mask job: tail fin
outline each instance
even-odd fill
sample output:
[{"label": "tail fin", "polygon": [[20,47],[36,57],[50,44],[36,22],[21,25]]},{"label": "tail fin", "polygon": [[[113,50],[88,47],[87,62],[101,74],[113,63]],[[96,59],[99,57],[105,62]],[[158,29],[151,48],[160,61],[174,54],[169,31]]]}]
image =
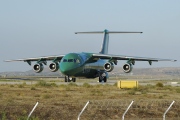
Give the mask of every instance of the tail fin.
[{"label": "tail fin", "polygon": [[109,38],[109,35],[108,30],[104,30],[104,37],[103,42],[101,47],[101,51],[98,53],[104,54],[108,54]]},{"label": "tail fin", "polygon": [[108,50],[109,40],[109,33],[143,33],[141,32],[132,32],[118,31],[109,31],[105,29],[104,31],[100,31],[88,32],[77,32],[74,34],[100,34],[104,33],[104,37],[103,42],[101,47],[101,51],[98,53],[104,54],[108,54]]}]

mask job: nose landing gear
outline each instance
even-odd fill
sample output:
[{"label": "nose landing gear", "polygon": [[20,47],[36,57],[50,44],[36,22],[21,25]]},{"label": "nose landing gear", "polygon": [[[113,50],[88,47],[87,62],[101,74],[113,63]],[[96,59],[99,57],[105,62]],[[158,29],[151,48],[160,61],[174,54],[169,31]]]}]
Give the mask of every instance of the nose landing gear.
[{"label": "nose landing gear", "polygon": [[65,82],[76,82],[76,78],[68,77],[70,76],[65,76]]}]

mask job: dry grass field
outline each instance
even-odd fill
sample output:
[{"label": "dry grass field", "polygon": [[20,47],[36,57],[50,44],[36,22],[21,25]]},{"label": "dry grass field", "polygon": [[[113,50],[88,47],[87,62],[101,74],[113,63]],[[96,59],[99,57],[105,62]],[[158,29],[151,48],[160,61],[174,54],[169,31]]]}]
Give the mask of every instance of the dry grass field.
[{"label": "dry grass field", "polygon": [[[121,119],[122,115],[132,100],[135,101],[125,117],[129,120],[140,120],[138,119],[147,120],[155,120],[162,119],[163,114],[173,100],[175,100],[174,104],[168,113],[167,116],[168,119],[176,120],[180,119],[180,115],[177,113],[180,113],[180,87],[176,86],[164,85],[169,81],[165,80],[157,81],[156,80],[150,81],[139,81],[139,88],[127,89],[121,89],[117,88],[116,83],[112,85],[105,83],[104,84],[98,83],[91,85],[87,79],[85,83],[83,80],[76,81],[77,83],[72,83],[64,84],[61,79],[42,79],[34,81],[30,81],[26,80],[25,81],[13,80],[0,79],[0,120],[26,120],[29,113],[38,100],[39,104],[32,115],[31,120],[76,120],[78,115],[86,103],[87,101],[91,101],[81,117],[82,120],[101,120],[99,119],[108,120],[116,120]],[[79,82],[83,82],[81,85],[77,84]]]}]

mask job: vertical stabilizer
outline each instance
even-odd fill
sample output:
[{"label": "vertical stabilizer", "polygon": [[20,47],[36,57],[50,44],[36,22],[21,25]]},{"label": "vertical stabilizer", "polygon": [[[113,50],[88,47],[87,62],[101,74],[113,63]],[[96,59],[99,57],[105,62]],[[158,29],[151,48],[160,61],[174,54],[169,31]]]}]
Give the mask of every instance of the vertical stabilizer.
[{"label": "vertical stabilizer", "polygon": [[103,42],[101,47],[101,51],[98,53],[104,54],[108,54],[108,50],[109,40],[109,35],[108,30],[104,30],[104,35]]}]

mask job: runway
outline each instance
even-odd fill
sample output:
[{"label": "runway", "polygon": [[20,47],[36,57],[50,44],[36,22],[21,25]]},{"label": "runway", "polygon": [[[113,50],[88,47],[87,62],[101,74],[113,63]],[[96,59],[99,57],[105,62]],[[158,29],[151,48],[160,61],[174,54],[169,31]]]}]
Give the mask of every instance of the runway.
[{"label": "runway", "polygon": [[[20,78],[9,78],[1,80],[0,79],[0,83],[1,85],[6,84],[11,84],[9,85],[16,84],[25,84],[29,85],[36,84],[40,81],[42,81],[42,80],[48,83],[55,83],[57,85],[67,85],[71,83],[73,83],[79,85],[84,85],[82,84],[87,83],[91,85],[96,85],[100,84],[103,85],[103,84],[105,85],[109,84],[107,85],[113,85],[119,81],[120,80],[122,79],[112,79],[108,80],[105,84],[104,82],[100,83],[98,81],[98,79],[77,79],[76,82],[64,82],[64,79],[62,78],[35,78],[31,77],[33,78],[27,77],[29,78],[21,77],[23,78],[18,77]],[[139,80],[135,79],[134,80],[137,80],[139,85],[143,85],[141,86],[148,85],[156,85],[157,81],[158,80],[155,79],[143,79]],[[180,82],[179,84],[178,80],[166,80],[164,83],[164,80],[159,80],[158,81],[163,82],[164,85],[176,86],[180,86]],[[134,79],[130,79],[132,80]]]}]

